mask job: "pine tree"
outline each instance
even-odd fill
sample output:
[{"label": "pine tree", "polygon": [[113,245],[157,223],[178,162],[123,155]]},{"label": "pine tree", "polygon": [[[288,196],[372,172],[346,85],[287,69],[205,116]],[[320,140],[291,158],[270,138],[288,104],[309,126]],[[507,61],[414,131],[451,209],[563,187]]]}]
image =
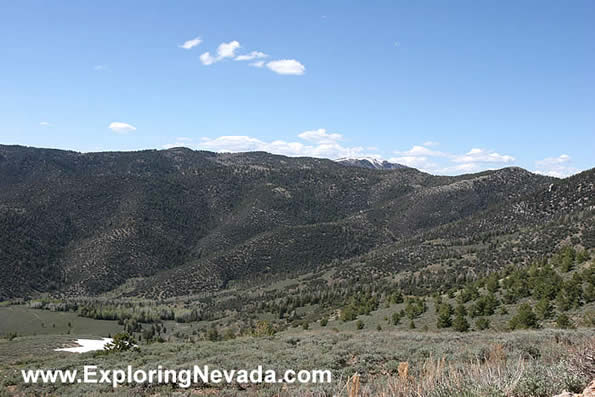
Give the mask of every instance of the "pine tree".
[{"label": "pine tree", "polygon": [[586,303],[589,303],[595,301],[595,286],[592,284],[588,284],[585,288],[583,294],[584,298]]},{"label": "pine tree", "polygon": [[573,267],[576,254],[576,251],[571,247],[566,246],[562,251],[561,254],[561,263],[560,265],[561,271],[565,272],[569,272]]},{"label": "pine tree", "polygon": [[538,324],[537,317],[529,304],[525,303],[520,305],[515,316],[510,320],[509,324],[511,329],[521,329],[538,328]]},{"label": "pine tree", "polygon": [[567,311],[571,308],[571,304],[570,300],[569,300],[565,290],[560,290],[556,297],[556,306],[559,311]]},{"label": "pine tree", "polygon": [[441,304],[439,307],[438,313],[437,326],[439,328],[447,328],[451,326],[452,324],[451,315],[452,317],[452,306],[448,304]]},{"label": "pine tree", "polygon": [[465,317],[466,313],[466,309],[463,305],[459,305],[456,310],[455,313],[455,318],[452,324],[453,328],[457,331],[460,332],[464,332],[468,331],[469,327],[469,324]]},{"label": "pine tree", "polygon": [[489,292],[493,294],[497,292],[499,288],[499,285],[498,274],[494,273],[495,274],[490,275],[487,280],[486,283],[486,288]]},{"label": "pine tree", "polygon": [[539,319],[544,320],[550,318],[553,310],[553,308],[551,304],[549,299],[546,297],[544,297],[536,304],[535,309],[536,314]]}]

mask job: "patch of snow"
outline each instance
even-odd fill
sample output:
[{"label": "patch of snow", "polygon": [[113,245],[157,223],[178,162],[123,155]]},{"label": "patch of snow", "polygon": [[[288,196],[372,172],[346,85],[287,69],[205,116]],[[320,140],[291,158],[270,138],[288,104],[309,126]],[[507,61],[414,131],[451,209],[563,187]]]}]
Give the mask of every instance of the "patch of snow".
[{"label": "patch of snow", "polygon": [[65,348],[59,348],[53,350],[55,351],[63,351],[75,353],[82,353],[91,351],[104,350],[107,344],[112,342],[114,340],[111,338],[102,338],[102,340],[86,339],[76,339],[76,343],[81,346]]},{"label": "patch of snow", "polygon": [[391,163],[387,161],[371,157],[363,157],[359,158],[341,158],[334,161],[346,165],[364,168],[384,170],[398,169],[403,168],[407,168],[406,166],[396,163]]}]

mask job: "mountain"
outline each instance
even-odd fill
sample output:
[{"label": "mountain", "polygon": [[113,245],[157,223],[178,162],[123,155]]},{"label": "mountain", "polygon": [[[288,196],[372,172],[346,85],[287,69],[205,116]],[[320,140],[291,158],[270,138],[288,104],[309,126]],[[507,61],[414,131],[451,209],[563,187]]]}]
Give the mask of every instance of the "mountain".
[{"label": "mountain", "polygon": [[335,161],[343,165],[348,166],[364,168],[372,169],[387,170],[391,170],[398,169],[407,168],[409,167],[396,163],[392,163],[385,160],[381,160],[370,158],[364,158],[360,159],[352,158],[343,158]]},{"label": "mountain", "polygon": [[[0,145],[0,299],[19,297],[45,292],[62,296],[82,296],[103,294],[128,283],[127,294],[161,298],[223,289],[233,282],[258,282],[270,277],[291,277],[330,266],[345,277],[417,270],[442,264],[454,274],[507,265],[511,256],[505,249],[513,249],[527,256],[547,253],[571,234],[587,245],[593,231],[594,169],[561,181],[514,168],[451,177],[435,176],[405,167],[383,172],[367,168],[346,166],[328,159],[292,158],[260,152],[223,154],[179,148],[156,151],[86,153]],[[484,245],[495,245],[499,254],[487,255]],[[521,231],[534,237],[527,241],[515,234]],[[479,246],[482,250],[472,255],[467,254]]]}]

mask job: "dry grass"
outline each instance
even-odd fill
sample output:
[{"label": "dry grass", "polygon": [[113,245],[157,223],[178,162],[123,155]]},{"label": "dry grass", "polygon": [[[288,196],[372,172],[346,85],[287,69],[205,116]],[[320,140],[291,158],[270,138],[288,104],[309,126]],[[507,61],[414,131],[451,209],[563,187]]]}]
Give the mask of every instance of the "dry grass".
[{"label": "dry grass", "polygon": [[[401,362],[398,367],[397,376],[390,376],[362,385],[358,373],[346,382],[346,394],[341,390],[336,396],[359,397],[386,397],[479,396],[526,397],[554,395],[549,393],[563,391],[555,390],[557,382],[563,375],[573,377],[578,381],[575,390],[588,379],[595,379],[595,337],[579,345],[569,347],[568,360],[557,365],[539,367],[540,371],[536,371],[536,363],[534,359],[519,357],[509,360],[502,344],[494,344],[483,361],[479,359],[465,363],[457,363],[447,362],[446,357],[428,359],[415,370],[416,374],[410,374],[410,362]],[[544,387],[535,387],[532,382],[526,382],[537,376],[542,378],[536,379],[536,384]],[[561,373],[563,368],[568,370],[567,374]],[[547,384],[547,380],[553,380],[554,384]],[[564,387],[560,384],[560,388],[567,389],[573,387]]]},{"label": "dry grass", "polygon": [[[328,333],[297,337],[250,338],[214,343],[191,344],[173,343],[143,345],[140,353],[127,353],[97,357],[51,353],[32,355],[37,349],[36,338],[20,338],[3,343],[23,352],[29,346],[31,353],[26,360],[9,363],[0,361],[0,397],[16,394],[32,395],[124,397],[149,395],[168,396],[218,395],[222,396],[261,397],[370,397],[375,396],[426,397],[550,397],[565,391],[580,392],[592,378],[594,371],[595,335],[589,330],[558,331],[540,330],[499,334],[471,333],[463,335],[456,334],[394,333],[344,334]],[[24,386],[18,374],[21,367],[44,368],[79,368],[90,361],[105,369],[129,364],[136,368],[162,363],[164,367],[179,368],[205,364],[222,368],[254,368],[260,364],[279,370],[287,368],[300,369],[329,368],[334,370],[333,384],[299,384],[216,386],[196,385],[187,390],[168,385],[149,387],[122,387],[115,389],[93,385]]]},{"label": "dry grass", "polygon": [[595,379],[595,338],[591,338],[585,342],[578,345],[569,347],[569,362],[570,366],[577,376],[583,376],[591,379]]},{"label": "dry grass", "polygon": [[512,364],[501,360],[492,360],[482,363],[478,361],[463,366],[447,363],[444,357],[437,359],[429,359],[422,365],[417,376],[407,375],[407,371],[402,372],[397,376],[392,376],[384,379],[381,385],[370,384],[358,389],[360,394],[348,394],[348,397],[389,396],[407,397],[411,396],[419,397],[433,395],[456,395],[460,392],[472,392],[471,383],[476,383],[476,389],[487,389],[501,390],[505,396],[511,395],[519,381],[523,376],[525,367],[525,360],[519,359]]}]

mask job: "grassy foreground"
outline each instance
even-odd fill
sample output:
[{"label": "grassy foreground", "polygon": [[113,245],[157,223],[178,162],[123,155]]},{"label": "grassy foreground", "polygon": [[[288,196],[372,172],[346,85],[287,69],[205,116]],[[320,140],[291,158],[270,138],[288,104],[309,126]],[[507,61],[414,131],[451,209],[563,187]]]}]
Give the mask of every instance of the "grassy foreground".
[{"label": "grassy foreground", "polygon": [[39,335],[63,335],[67,334],[75,336],[87,336],[91,335],[100,336],[106,336],[110,334],[114,334],[121,331],[122,327],[118,325],[116,321],[98,320],[82,317],[73,312],[63,312],[31,309],[23,305],[8,305],[4,307],[0,306],[0,335],[4,335],[13,334],[22,336]]},{"label": "grassy foreground", "polygon": [[[328,330],[286,332],[270,337],[257,338],[245,337],[227,341],[194,343],[172,342],[142,345],[140,352],[123,352],[106,355],[53,352],[52,348],[67,339],[54,336],[30,336],[0,341],[0,396],[19,395],[75,396],[86,395],[125,396],[211,395],[272,396],[461,396],[552,396],[565,390],[579,392],[595,375],[593,356],[595,349],[595,332],[591,330],[550,330],[468,333],[403,332],[399,331],[339,332]],[[324,385],[233,385],[224,387],[209,385],[194,385],[187,390],[170,385],[122,387],[115,389],[106,385],[24,385],[20,376],[20,369],[78,369],[91,364],[104,368],[123,368],[130,364],[135,368],[156,368],[158,364],[170,369],[190,368],[195,365],[224,369],[251,369],[261,365],[266,369],[330,369],[334,374],[333,383]]]}]

